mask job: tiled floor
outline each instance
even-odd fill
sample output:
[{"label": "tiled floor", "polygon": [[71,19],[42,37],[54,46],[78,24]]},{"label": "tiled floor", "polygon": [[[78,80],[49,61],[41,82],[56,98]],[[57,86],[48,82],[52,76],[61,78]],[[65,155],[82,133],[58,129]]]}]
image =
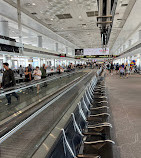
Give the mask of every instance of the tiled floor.
[{"label": "tiled floor", "polygon": [[114,123],[114,129],[116,141],[116,145],[115,148],[117,149],[117,153],[115,154],[114,158],[141,158],[141,75],[133,75],[128,78],[119,79],[121,78],[117,75],[107,75],[106,80],[106,85],[109,97],[109,102],[111,107],[113,123]]}]

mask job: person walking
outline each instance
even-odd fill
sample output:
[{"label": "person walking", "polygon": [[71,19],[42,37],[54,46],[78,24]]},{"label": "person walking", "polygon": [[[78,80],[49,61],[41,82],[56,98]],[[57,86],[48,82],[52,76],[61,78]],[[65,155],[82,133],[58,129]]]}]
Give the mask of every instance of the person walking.
[{"label": "person walking", "polygon": [[20,65],[19,69],[19,73],[20,77],[22,77],[24,73],[24,71],[22,65]]},{"label": "person walking", "polygon": [[113,75],[114,66],[113,63],[111,63],[110,70],[111,75]]},{"label": "person walking", "polygon": [[116,67],[116,74],[118,74],[119,70],[119,64],[117,62]]},{"label": "person walking", "polygon": [[28,69],[29,72],[32,72],[33,68],[32,70],[32,66],[33,65],[29,64]]},{"label": "person walking", "polygon": [[[15,77],[14,76],[14,72],[9,68],[9,64],[7,63],[3,63],[3,66],[5,70],[3,74],[2,82],[2,86],[4,89],[12,87],[16,85]],[[19,100],[19,96],[14,92],[11,93],[7,94],[6,93],[7,102],[8,100],[8,105],[12,104],[11,103],[11,95],[12,95],[18,100]]]},{"label": "person walking", "polygon": [[128,64],[126,65],[125,66],[125,76],[127,79],[130,73],[130,68]]},{"label": "person walking", "polygon": [[123,78],[125,71],[122,65],[121,65],[119,69],[120,74],[120,78]]},{"label": "person walking", "polygon": [[25,73],[25,80],[24,78],[25,82],[27,82],[31,81],[32,77],[31,79],[31,71],[30,73],[27,66],[25,69],[24,75]]},{"label": "person walking", "polygon": [[59,65],[57,68],[58,73],[61,74],[61,69],[63,68]]},{"label": "person walking", "polygon": [[47,66],[46,68],[44,63],[43,65],[40,70],[41,70],[42,76],[41,75],[42,80],[44,78],[46,78],[46,72]]},{"label": "person walking", "polygon": [[[36,66],[36,68],[33,73],[34,77],[34,81],[35,79],[36,81],[41,79],[41,75],[42,75],[41,71],[40,71],[38,66]],[[38,85],[37,83],[37,93],[39,93],[40,87],[39,83]]]}]

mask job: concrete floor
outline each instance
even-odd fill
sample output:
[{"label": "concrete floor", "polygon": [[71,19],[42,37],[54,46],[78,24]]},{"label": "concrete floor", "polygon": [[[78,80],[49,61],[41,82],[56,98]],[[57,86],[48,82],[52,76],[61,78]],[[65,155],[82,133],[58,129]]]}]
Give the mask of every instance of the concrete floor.
[{"label": "concrete floor", "polygon": [[114,148],[116,149],[114,158],[141,158],[141,75],[132,75],[127,78],[120,79],[119,75],[115,75],[111,76],[112,75],[107,75],[106,80],[106,85],[109,98],[110,108],[111,106],[112,120],[113,120],[115,137],[116,144]]}]

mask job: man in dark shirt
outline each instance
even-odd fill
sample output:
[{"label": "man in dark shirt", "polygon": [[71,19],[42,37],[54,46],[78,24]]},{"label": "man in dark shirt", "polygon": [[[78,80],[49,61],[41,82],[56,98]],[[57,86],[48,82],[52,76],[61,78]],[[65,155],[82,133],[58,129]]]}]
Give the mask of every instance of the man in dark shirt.
[{"label": "man in dark shirt", "polygon": [[40,69],[42,73],[42,74],[41,78],[44,79],[42,78],[46,78],[46,72],[47,66],[46,68],[44,63],[42,68],[41,66],[41,69]]},{"label": "man in dark shirt", "polygon": [[[2,86],[4,89],[12,87],[16,85],[14,74],[14,72],[10,69],[9,68],[9,64],[7,63],[3,63],[3,68],[4,66],[5,70],[3,74],[2,82]],[[6,97],[8,101],[8,105],[10,105],[11,104],[11,94],[16,97],[18,101],[19,97],[15,92],[13,92],[10,94],[6,94]]]}]

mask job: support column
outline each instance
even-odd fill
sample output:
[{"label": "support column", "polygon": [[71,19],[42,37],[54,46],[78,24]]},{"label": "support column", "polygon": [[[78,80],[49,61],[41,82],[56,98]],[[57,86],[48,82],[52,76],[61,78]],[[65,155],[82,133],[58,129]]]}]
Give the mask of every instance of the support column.
[{"label": "support column", "polygon": [[[22,31],[21,18],[21,5],[20,0],[17,0],[17,10],[18,24],[19,38],[19,43],[23,44],[22,43]],[[22,55],[23,49],[24,48],[20,48],[19,50]]]},{"label": "support column", "polygon": [[66,47],[66,54],[68,54],[68,47]]},{"label": "support column", "polygon": [[3,63],[7,62],[7,55],[4,55],[3,53]]},{"label": "support column", "polygon": [[38,36],[38,47],[41,47],[42,49],[42,36]]},{"label": "support column", "polygon": [[19,42],[22,43],[22,31],[21,18],[21,5],[20,0],[17,0],[17,9],[18,23],[19,37]]},{"label": "support column", "polygon": [[123,45],[123,52],[125,49],[125,45]]},{"label": "support column", "polygon": [[132,44],[132,40],[129,40],[129,48]]},{"label": "support column", "polygon": [[[103,16],[103,0],[99,0],[99,16]],[[99,17],[98,22],[101,22],[103,20],[100,18]],[[102,28],[102,25],[99,25],[100,28]]]},{"label": "support column", "polygon": [[139,40],[141,40],[141,30],[139,30]]},{"label": "support column", "polygon": [[9,37],[9,30],[8,21],[3,18],[1,18],[0,21],[0,35]]},{"label": "support column", "polygon": [[56,49],[55,49],[57,53],[58,51],[58,43],[55,43]]},{"label": "support column", "polygon": [[3,54],[3,63],[7,63],[6,62],[8,63],[10,68],[14,67],[13,66],[13,61],[11,60],[11,56]]}]

